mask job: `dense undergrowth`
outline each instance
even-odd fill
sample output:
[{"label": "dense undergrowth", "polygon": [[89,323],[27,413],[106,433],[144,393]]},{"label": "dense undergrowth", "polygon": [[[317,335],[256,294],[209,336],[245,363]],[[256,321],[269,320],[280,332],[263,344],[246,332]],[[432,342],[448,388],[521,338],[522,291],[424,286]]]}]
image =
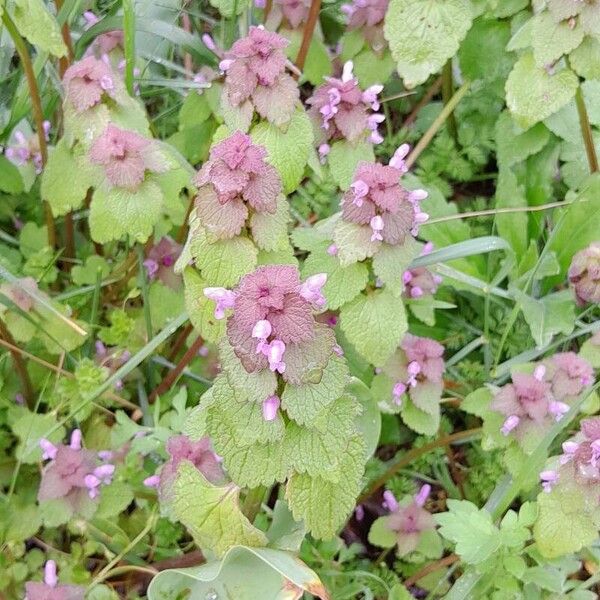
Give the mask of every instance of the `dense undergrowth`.
[{"label": "dense undergrowth", "polygon": [[600,184],[596,146],[600,121],[600,4],[595,0],[333,0],[236,0],[84,3],[67,0],[9,0],[0,4],[0,487],[0,598],[37,600],[330,598],[335,599],[594,599],[600,589],[600,406],[595,372],[600,366]]}]

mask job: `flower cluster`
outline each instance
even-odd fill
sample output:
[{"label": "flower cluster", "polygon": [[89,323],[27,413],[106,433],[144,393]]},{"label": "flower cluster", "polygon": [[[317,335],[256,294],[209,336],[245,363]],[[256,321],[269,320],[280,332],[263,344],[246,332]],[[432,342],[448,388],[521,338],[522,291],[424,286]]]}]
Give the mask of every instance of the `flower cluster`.
[{"label": "flower cluster", "polygon": [[121,129],[109,122],[103,133],[95,140],[90,149],[89,155],[92,162],[103,167],[107,180],[112,186],[135,191],[144,180],[147,171],[158,173],[163,172],[167,169],[167,165],[152,141],[132,131]]},{"label": "flower cluster", "polygon": [[99,453],[81,448],[81,430],[74,430],[71,436],[69,445],[55,445],[46,439],[42,438],[39,443],[42,453],[42,459],[50,461],[44,468],[38,494],[38,501],[61,499],[67,502],[73,511],[77,512],[88,498],[93,500],[98,497],[101,486],[111,483],[115,468],[113,464],[100,462],[100,457],[107,456],[105,452]]},{"label": "flower cluster", "polygon": [[389,0],[352,0],[351,4],[343,4],[341,8],[348,18],[348,30],[354,30],[361,29],[365,38],[371,45],[375,51],[379,51],[385,47],[385,40],[383,36],[383,22],[388,6]]},{"label": "flower cluster", "polygon": [[[404,286],[404,297],[415,299],[435,294],[439,285],[443,281],[440,276],[431,272],[425,267],[418,267],[413,269],[409,269],[404,272],[402,278]],[[433,243],[427,242],[422,250],[422,255],[428,255],[433,249]]]},{"label": "flower cluster", "polygon": [[427,197],[427,192],[420,189],[409,191],[402,186],[400,179],[406,168],[403,160],[408,152],[408,145],[403,145],[396,152],[387,166],[376,163],[361,162],[357,168],[350,188],[345,194],[342,201],[342,218],[346,221],[355,223],[369,230],[371,242],[383,241],[392,245],[402,244],[407,235],[417,236],[419,225],[428,220],[428,214],[421,210],[420,201]]},{"label": "flower cluster", "polygon": [[399,504],[392,493],[388,489],[384,493],[384,506],[392,513],[385,518],[387,527],[397,534],[398,556],[404,556],[416,550],[419,544],[421,535],[424,531],[434,530],[436,526],[433,516],[424,508],[423,508],[432,488],[426,483],[415,496],[410,504],[403,506]]},{"label": "flower cluster", "polygon": [[175,273],[174,268],[175,263],[182,250],[182,246],[176,242],[169,236],[165,236],[149,250],[147,257],[143,263],[149,280],[159,280],[165,285],[173,289],[179,289],[181,282],[181,276]]},{"label": "flower cluster", "polygon": [[57,573],[56,564],[53,560],[49,560],[45,563],[44,570],[44,583],[31,581],[25,583],[25,600],[83,600],[86,591],[85,587],[72,585],[59,584]]},{"label": "flower cluster", "polygon": [[88,56],[68,67],[63,78],[66,94],[66,100],[71,103],[77,112],[81,113],[100,103],[104,97],[114,97],[115,87],[115,78],[111,68],[107,61],[97,59],[93,56]]},{"label": "flower cluster", "polygon": [[406,393],[414,403],[419,407],[420,393],[431,384],[441,392],[443,384],[444,362],[443,357],[444,347],[433,339],[406,334],[403,339],[399,349],[383,368],[383,372],[394,380],[392,393],[395,404],[400,405]]},{"label": "flower cluster", "polygon": [[[313,312],[322,309],[326,303],[321,290],[326,281],[326,274],[318,274],[301,281],[296,267],[281,265],[261,266],[254,272],[243,277],[235,291],[218,288],[205,288],[205,295],[217,303],[214,317],[223,318],[225,309],[233,309],[233,314],[228,318],[227,333],[230,345],[248,373],[269,369],[281,375],[284,381],[298,383],[299,374],[305,370],[309,361],[312,369],[324,367],[333,351],[335,340],[333,333],[329,327],[316,321]],[[273,419],[279,405],[279,397],[265,398],[263,413],[267,420]]]},{"label": "flower cluster", "polygon": [[283,49],[290,43],[280,35],[268,31],[261,27],[251,27],[248,36],[236,41],[220,62],[220,68],[226,75],[224,89],[224,97],[231,106],[238,107],[247,102],[262,117],[279,126],[289,122],[299,97],[297,85],[291,76],[285,72],[287,59]]},{"label": "flower cluster", "polygon": [[219,483],[224,477],[220,459],[213,451],[209,437],[194,441],[184,435],[170,437],[166,444],[166,449],[170,459],[162,467],[159,474],[152,475],[144,480],[144,486],[158,488],[161,501],[168,502],[179,464],[185,460],[190,462],[212,483]]},{"label": "flower cluster", "polygon": [[574,256],[568,271],[569,280],[573,288],[578,305],[584,305],[588,303],[600,304],[600,242],[593,242],[587,247],[579,252]]},{"label": "flower cluster", "polygon": [[[115,49],[123,50],[124,46],[124,32],[121,30],[113,30],[101,34],[97,36],[87,50],[85,55],[96,54],[101,57],[106,55]],[[89,10],[82,13],[86,24],[86,29],[88,29],[97,23],[101,20],[98,16]]]},{"label": "flower cluster", "polygon": [[228,138],[215,145],[211,150],[209,159],[202,167],[196,176],[195,182],[199,189],[195,205],[197,213],[204,227],[218,239],[230,238],[240,234],[245,224],[250,212],[275,214],[277,207],[277,200],[282,191],[282,184],[277,170],[266,162],[267,151],[262,147],[253,144],[250,136],[238,131]]},{"label": "flower cluster", "polygon": [[326,83],[316,88],[313,94],[306,102],[310,105],[309,114],[318,127],[321,134],[318,140],[320,154],[325,157],[330,150],[328,142],[343,139],[355,143],[367,137],[369,141],[375,144],[381,143],[383,139],[378,131],[378,127],[385,119],[384,115],[378,112],[380,106],[378,95],[383,89],[383,85],[374,85],[363,91],[360,89],[358,81],[353,74],[353,63],[349,61],[344,65],[341,79],[326,77]]},{"label": "flower cluster", "polygon": [[570,352],[556,355],[536,366],[533,374],[515,373],[512,378],[512,382],[500,388],[493,398],[491,405],[492,410],[500,413],[506,417],[500,431],[506,436],[513,434],[520,440],[529,434],[544,430],[554,421],[560,420],[569,409],[571,402],[588,386],[593,382],[593,372],[591,366],[585,360]]},{"label": "flower cluster", "polygon": [[[40,174],[43,168],[41,151],[39,145],[39,139],[36,134],[26,137],[22,131],[16,130],[13,135],[13,143],[6,148],[5,153],[6,158],[16,165],[21,166],[31,162],[35,169],[36,174]],[[44,121],[43,125],[45,140],[49,141],[49,134],[51,125],[49,121]]]},{"label": "flower cluster", "polygon": [[306,21],[311,3],[310,0],[275,0],[273,8],[281,11],[283,17],[292,29],[297,29],[300,25]]}]

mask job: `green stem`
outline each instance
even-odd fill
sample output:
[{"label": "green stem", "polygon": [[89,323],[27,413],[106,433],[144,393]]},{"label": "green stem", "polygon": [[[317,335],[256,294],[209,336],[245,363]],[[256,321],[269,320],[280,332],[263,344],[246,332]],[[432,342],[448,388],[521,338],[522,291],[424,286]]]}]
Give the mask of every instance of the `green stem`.
[{"label": "green stem", "polygon": [[470,86],[470,82],[466,81],[456,92],[446,104],[440,113],[423,136],[416,145],[411,153],[406,160],[406,165],[409,169],[428,145],[465,95],[468,91]]},{"label": "green stem", "polygon": [[267,488],[263,486],[259,486],[248,491],[243,504],[242,511],[247,518],[252,523],[259,512],[267,491]]},{"label": "green stem", "polygon": [[588,162],[591,174],[599,171],[598,160],[594,143],[592,129],[590,124],[581,86],[578,86],[575,97],[579,119],[580,127],[585,148]]},{"label": "green stem", "polygon": [[[26,44],[15,25],[5,9],[2,15],[2,21],[13,41],[16,50],[19,56],[27,81],[32,107],[33,116],[36,127],[42,162],[42,167],[47,163],[47,146],[43,124],[44,120],[42,105],[37,82],[31,59]],[[54,249],[56,245],[56,229],[54,219],[50,207],[47,202],[44,202],[44,207],[48,238],[48,245]]]},{"label": "green stem", "polygon": [[[143,264],[145,256],[144,255],[144,247],[138,244],[136,247],[138,262],[138,273],[140,285],[142,291],[143,307],[147,339],[149,342],[153,336],[153,329],[150,309],[149,292],[148,282],[146,274],[146,270]],[[154,388],[154,371],[150,362],[146,363],[146,374],[150,390]]]},{"label": "green stem", "polygon": [[[443,67],[442,76],[442,97],[445,107],[451,100],[454,92],[454,88],[452,68],[452,59],[449,59]],[[457,125],[454,113],[453,112],[448,115],[447,124],[448,130],[455,143],[458,143]]]}]

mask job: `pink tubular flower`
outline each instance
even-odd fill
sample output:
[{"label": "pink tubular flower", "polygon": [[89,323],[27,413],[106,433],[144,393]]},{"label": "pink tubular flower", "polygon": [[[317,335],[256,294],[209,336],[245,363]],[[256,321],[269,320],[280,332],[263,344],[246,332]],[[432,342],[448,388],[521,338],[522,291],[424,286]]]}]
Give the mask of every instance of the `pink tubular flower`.
[{"label": "pink tubular flower", "polygon": [[86,495],[93,499],[98,496],[100,486],[110,484],[115,467],[111,464],[104,464],[98,465],[98,455],[90,450],[81,449],[81,434],[80,430],[74,430],[69,445],[55,445],[45,439],[41,439],[39,444],[43,452],[42,459],[50,461],[45,467],[42,473],[42,478],[38,492],[38,500],[43,501],[57,499],[62,499],[67,502],[75,513],[84,505]]},{"label": "pink tubular flower", "polygon": [[143,264],[146,269],[147,275],[150,280],[158,279],[165,285],[175,290],[180,288],[181,284],[181,277],[174,272],[174,266],[176,261],[182,250],[182,246],[174,241],[171,237],[165,236],[156,244],[151,248],[146,259]]},{"label": "pink tubular flower", "polygon": [[248,101],[260,116],[279,126],[288,122],[292,115],[299,97],[298,87],[293,79],[285,71],[287,58],[283,49],[290,43],[286,39],[261,27],[250,27],[248,36],[237,40],[230,50],[226,52],[220,66],[226,75],[224,89],[225,97],[231,106],[237,107]]},{"label": "pink tubular flower", "polygon": [[399,509],[399,505],[393,493],[386,489],[383,493],[383,497],[384,499],[383,504],[384,508],[387,508],[391,513]]},{"label": "pink tubular flower", "polygon": [[237,131],[232,135],[215,145],[211,150],[209,159],[202,167],[196,176],[195,182],[199,189],[195,204],[197,213],[206,229],[218,239],[230,238],[240,234],[251,212],[275,214],[277,207],[277,200],[282,192],[281,180],[277,170],[266,162],[267,151],[261,146],[255,145],[248,135]]},{"label": "pink tubular flower", "polygon": [[[320,290],[321,278],[309,279],[303,285],[296,267],[284,265],[266,265],[243,277],[236,289],[237,296],[235,310],[227,325],[229,343],[247,371],[253,372],[267,368],[282,375],[284,380],[297,379],[299,367],[309,360],[317,368],[324,367],[333,351],[335,341],[334,334],[328,326],[316,322],[313,314],[314,306],[320,303]],[[298,351],[298,347],[311,347],[318,333],[321,342],[310,357],[306,352]]]},{"label": "pink tubular flower", "polygon": [[57,573],[56,564],[53,560],[49,560],[45,563],[44,572],[44,583],[30,581],[25,583],[25,596],[26,600],[83,600],[85,594],[86,588],[82,586],[59,584]]},{"label": "pink tubular flower", "polygon": [[540,478],[544,492],[549,493],[559,480],[559,475],[557,471],[551,470],[547,470],[540,473]]},{"label": "pink tubular flower", "polygon": [[160,476],[158,475],[153,475],[144,479],[143,482],[144,486],[152,488],[158,488],[160,484]]},{"label": "pink tubular flower", "polygon": [[319,145],[331,140],[346,139],[353,143],[362,138],[367,138],[373,143],[377,144],[384,140],[377,132],[377,127],[385,119],[382,114],[372,112],[379,109],[378,95],[384,87],[380,85],[373,85],[363,92],[359,86],[358,81],[352,73],[353,66],[351,60],[344,65],[343,73],[341,79],[326,77],[326,83],[316,88],[313,94],[306,102],[310,105],[309,114],[313,120],[320,128],[321,138],[316,141]]},{"label": "pink tubular flower", "polygon": [[[37,134],[33,134],[28,138],[19,130],[15,130],[12,137],[12,143],[6,148],[5,153],[6,158],[16,165],[21,166],[29,162],[33,164],[36,174],[40,174],[43,168],[42,161],[42,157],[39,144],[39,138]],[[49,121],[43,121],[44,138],[48,141],[51,125]]]},{"label": "pink tubular flower", "polygon": [[[371,241],[379,240],[394,245],[403,243],[407,235],[417,235],[419,225],[427,216],[420,209],[420,200],[427,195],[423,190],[407,191],[401,183],[402,170],[396,167],[362,162],[357,167],[350,189],[345,193],[342,203],[342,218],[346,221],[353,222],[370,229]],[[424,286],[428,287],[427,282],[423,281]]]},{"label": "pink tubular flower", "polygon": [[568,273],[569,281],[573,288],[578,305],[584,305],[587,303],[600,304],[600,240],[591,244],[579,252],[573,258]]},{"label": "pink tubular flower", "polygon": [[214,314],[215,318],[219,320],[224,318],[226,309],[233,309],[236,302],[236,294],[233,292],[225,288],[215,287],[204,288],[204,295],[216,303]]},{"label": "pink tubular flower", "polygon": [[265,421],[271,421],[275,419],[280,405],[280,398],[276,395],[271,395],[263,401],[262,406],[262,411],[263,417]]},{"label": "pink tubular flower", "polygon": [[96,139],[91,147],[89,155],[92,162],[103,166],[107,179],[112,186],[135,190],[143,182],[146,171],[161,172],[166,169],[166,165],[157,153],[153,142],[132,131],[124,130],[109,123],[103,133]]},{"label": "pink tubular flower", "polygon": [[502,433],[506,435],[513,433],[520,439],[529,432],[547,428],[552,421],[560,419],[569,407],[557,402],[552,393],[550,384],[543,379],[544,373],[540,371],[535,376],[522,373],[514,373],[511,383],[501,387],[492,400],[491,409],[502,414],[507,417],[501,429]]},{"label": "pink tubular flower", "polygon": [[76,111],[80,113],[100,103],[104,96],[113,97],[115,88],[114,75],[109,64],[92,56],[88,56],[68,67],[62,80],[66,91],[66,98],[74,107]]},{"label": "pink tubular flower", "polygon": [[[403,274],[404,291],[402,295],[406,298],[410,298],[414,299],[435,294],[439,285],[443,279],[438,275],[433,273],[424,267],[418,267],[416,268],[407,270]],[[433,249],[433,245],[429,242],[422,248],[422,255],[428,255]]]},{"label": "pink tubular flower", "polygon": [[326,300],[322,293],[322,288],[327,282],[327,273],[320,273],[309,277],[308,277],[305,282],[301,285],[299,293],[306,300],[312,304],[317,308],[321,309],[325,306]]}]

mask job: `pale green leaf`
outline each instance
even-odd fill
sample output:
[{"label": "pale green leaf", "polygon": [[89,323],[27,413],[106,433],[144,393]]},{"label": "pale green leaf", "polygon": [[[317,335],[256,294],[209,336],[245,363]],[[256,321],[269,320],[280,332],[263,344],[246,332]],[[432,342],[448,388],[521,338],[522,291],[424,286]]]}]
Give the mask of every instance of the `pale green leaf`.
[{"label": "pale green leaf", "polygon": [[372,524],[368,534],[369,543],[382,548],[393,548],[397,542],[397,533],[392,529],[392,525],[389,522],[389,515],[377,518]]},{"label": "pale green leaf", "polygon": [[16,457],[23,462],[29,464],[33,464],[41,461],[42,451],[39,446],[39,440],[44,437],[55,444],[62,443],[65,432],[64,427],[60,426],[51,434],[46,435],[48,431],[54,429],[57,425],[56,415],[51,413],[43,414],[32,413],[22,408],[22,416],[19,416],[11,425],[12,432],[19,439],[19,444],[16,450]]},{"label": "pale green leaf", "polygon": [[252,232],[252,236],[258,248],[267,251],[277,251],[287,249],[289,245],[288,236],[288,224],[290,220],[288,201],[282,195],[277,198],[277,205],[276,212],[272,214],[265,212],[253,214],[250,220],[250,227]]},{"label": "pale green leaf", "polygon": [[109,519],[115,517],[124,511],[133,500],[134,496],[131,487],[124,482],[116,480],[107,486],[103,486],[98,504],[98,507],[94,516],[100,518],[104,518]]},{"label": "pale green leaf", "polygon": [[569,61],[572,68],[579,76],[587,80],[596,79],[600,79],[600,40],[593,36],[586,36],[580,46],[571,52],[569,56]]},{"label": "pale green leaf", "polygon": [[549,140],[550,136],[548,130],[541,122],[524,132],[519,129],[512,120],[508,111],[503,111],[496,122],[495,130],[495,134],[497,146],[497,158],[498,162],[501,166],[508,167],[523,161],[529,156],[538,152],[544,147]]},{"label": "pale green leaf", "polygon": [[533,16],[532,31],[532,42],[534,58],[537,66],[543,68],[554,63],[562,57],[578,47],[584,39],[584,29],[580,22],[576,21],[574,26],[567,20],[557,22],[548,10]]},{"label": "pale green leaf", "polygon": [[362,226],[356,223],[343,220],[340,220],[335,227],[333,238],[338,251],[336,255],[341,265],[344,267],[363,260],[374,255],[378,248],[378,242],[371,241],[372,230],[366,226]]},{"label": "pale green leaf", "polygon": [[209,286],[195,269],[189,267],[183,272],[184,283],[185,306],[192,324],[195,328],[206,341],[215,342],[222,337],[225,332],[226,319],[217,320],[214,315],[215,305],[204,294],[204,288]]},{"label": "pale green leaf", "polygon": [[17,167],[3,155],[0,155],[0,191],[10,194],[20,194],[24,189],[24,184],[23,179]]},{"label": "pale green leaf", "polygon": [[375,274],[395,296],[399,296],[403,292],[404,286],[402,278],[403,274],[408,268],[413,259],[419,255],[421,250],[421,245],[416,242],[411,236],[407,236],[402,245],[390,245],[383,242],[373,257],[373,270]]},{"label": "pale green leaf", "polygon": [[25,37],[32,44],[38,47],[41,51],[50,53],[58,57],[62,57],[66,55],[67,49],[62,38],[59,26],[54,16],[53,17],[42,0],[15,0],[13,10],[12,17],[21,35]]},{"label": "pale green leaf", "polygon": [[358,80],[361,88],[364,89],[376,84],[385,84],[391,77],[395,69],[395,61],[390,52],[385,48],[378,53],[373,51],[370,47],[366,47],[353,58],[355,76]]},{"label": "pale green leaf", "polygon": [[438,431],[440,420],[440,412],[439,408],[434,412],[428,412],[416,406],[414,402],[409,398],[405,396],[401,408],[401,415],[402,419],[407,426],[418,433],[425,435],[432,436]]},{"label": "pale green leaf", "polygon": [[[323,78],[332,74],[332,63],[327,48],[321,39],[315,35],[313,35],[308,51],[300,82],[307,81],[316,86],[323,83]],[[285,30],[281,30],[280,34],[289,39],[290,43],[285,50],[289,59],[294,62],[298,54],[302,40],[302,30],[293,31]]]},{"label": "pale green leaf", "polygon": [[329,167],[332,178],[343,191],[347,190],[352,182],[355,171],[360,162],[367,162],[371,163],[375,161],[372,143],[364,141],[353,144],[346,140],[339,140],[332,144],[330,152],[327,157],[327,163]]}]

